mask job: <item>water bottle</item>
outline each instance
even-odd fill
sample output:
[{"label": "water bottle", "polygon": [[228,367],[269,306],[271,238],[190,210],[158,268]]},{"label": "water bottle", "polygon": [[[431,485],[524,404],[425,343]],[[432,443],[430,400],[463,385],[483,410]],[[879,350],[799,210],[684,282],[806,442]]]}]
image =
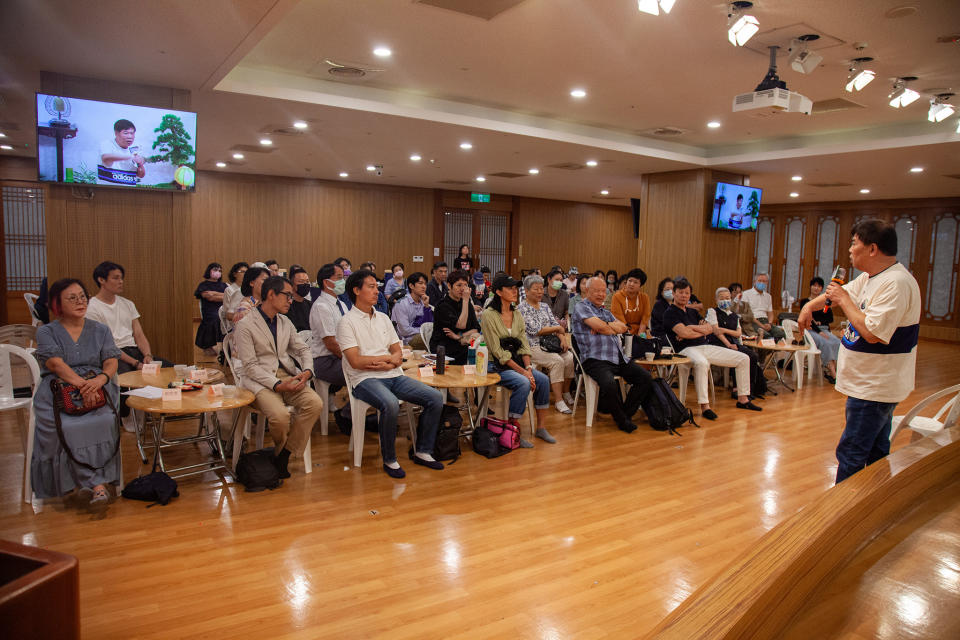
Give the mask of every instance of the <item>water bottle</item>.
[{"label": "water bottle", "polygon": [[476,340],[474,339],[468,344],[467,361],[467,365],[475,365],[477,352],[476,345]]},{"label": "water bottle", "polygon": [[445,360],[446,362],[445,345],[439,345],[436,350],[437,363],[435,371],[437,375],[444,375],[445,371]]},{"label": "water bottle", "polygon": [[475,363],[475,373],[477,378],[481,378],[486,377],[488,365],[488,352],[485,341],[481,340],[476,350]]}]

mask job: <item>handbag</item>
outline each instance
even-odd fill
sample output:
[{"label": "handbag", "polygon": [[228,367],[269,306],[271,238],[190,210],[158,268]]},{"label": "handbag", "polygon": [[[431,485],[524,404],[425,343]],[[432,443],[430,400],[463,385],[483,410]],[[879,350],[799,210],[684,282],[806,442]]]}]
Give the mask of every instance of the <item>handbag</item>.
[{"label": "handbag", "polygon": [[522,347],[522,343],[518,338],[512,337],[504,337],[500,339],[500,347],[510,353],[512,360],[518,364],[521,368],[525,367],[522,356],[518,353]]},{"label": "handbag", "polygon": [[542,351],[549,353],[554,353],[558,354],[563,352],[560,337],[555,334],[547,334],[549,335],[540,336],[540,347]]},{"label": "handbag", "polygon": [[[82,396],[76,386],[65,384],[55,376],[50,382],[53,398],[54,418],[56,430],[61,447],[71,461],[77,465],[94,472],[104,469],[116,456],[119,450],[121,435],[121,421],[116,408],[112,400],[102,387],[98,390],[97,400],[89,406],[83,406]],[[111,455],[103,465],[96,467],[84,462],[77,460],[66,441],[62,426],[61,411],[70,415],[82,415],[105,405],[109,405],[114,415],[114,420],[116,431],[115,447]],[[100,374],[90,374],[83,376],[88,379]]]},{"label": "handbag", "polygon": [[497,439],[501,447],[512,450],[520,447],[520,437],[519,428],[515,425],[507,421],[486,417],[481,420],[481,425],[497,436]]},{"label": "handbag", "polygon": [[157,471],[157,465],[155,464],[151,473],[136,478],[127,484],[121,493],[124,498],[151,502],[147,507],[151,507],[157,504],[167,505],[171,498],[179,496],[177,485],[176,481],[163,471]]},{"label": "handbag", "polygon": [[487,458],[495,458],[509,453],[511,449],[502,446],[499,441],[499,436],[486,427],[485,419],[482,419],[480,423],[474,431],[471,437],[474,452]]}]

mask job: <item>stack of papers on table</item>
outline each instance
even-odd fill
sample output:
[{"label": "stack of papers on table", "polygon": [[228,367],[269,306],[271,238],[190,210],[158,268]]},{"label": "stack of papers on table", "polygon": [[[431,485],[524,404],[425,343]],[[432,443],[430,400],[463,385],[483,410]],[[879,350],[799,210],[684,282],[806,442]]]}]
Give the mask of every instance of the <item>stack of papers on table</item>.
[{"label": "stack of papers on table", "polygon": [[122,395],[140,397],[148,399],[157,399],[161,398],[163,390],[162,388],[151,386],[147,386],[142,388],[123,392]]}]

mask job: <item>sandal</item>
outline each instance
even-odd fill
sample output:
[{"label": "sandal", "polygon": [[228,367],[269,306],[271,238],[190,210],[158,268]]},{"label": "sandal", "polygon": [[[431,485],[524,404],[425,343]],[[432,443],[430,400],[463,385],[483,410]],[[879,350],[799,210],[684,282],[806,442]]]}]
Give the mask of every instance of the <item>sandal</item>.
[{"label": "sandal", "polygon": [[105,487],[101,486],[101,487],[93,489],[91,498],[89,504],[92,506],[109,503],[110,495]]}]

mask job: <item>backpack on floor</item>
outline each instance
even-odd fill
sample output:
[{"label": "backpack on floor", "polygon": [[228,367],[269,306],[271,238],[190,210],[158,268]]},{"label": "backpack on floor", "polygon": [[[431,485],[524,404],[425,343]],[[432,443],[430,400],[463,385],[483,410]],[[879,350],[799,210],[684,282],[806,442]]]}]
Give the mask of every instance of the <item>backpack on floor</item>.
[{"label": "backpack on floor", "polygon": [[247,492],[258,492],[267,489],[273,490],[282,485],[272,447],[246,453],[242,453],[238,459],[235,476],[238,481],[244,485]]},{"label": "backpack on floor", "polygon": [[500,442],[500,438],[501,434],[495,433],[488,428],[487,418],[483,418],[473,432],[472,437],[472,445],[475,452],[487,458],[493,458],[498,457],[510,452],[512,449],[502,446]]},{"label": "backpack on floor", "polygon": [[661,431],[666,430],[673,434],[680,435],[676,430],[688,422],[699,428],[694,419],[692,411],[682,404],[667,382],[661,378],[654,378],[652,382],[651,391],[641,405],[652,428]]},{"label": "backpack on floor", "polygon": [[461,456],[461,451],[459,439],[463,421],[458,408],[444,404],[436,437],[434,449],[432,455],[437,460],[454,462]]}]

